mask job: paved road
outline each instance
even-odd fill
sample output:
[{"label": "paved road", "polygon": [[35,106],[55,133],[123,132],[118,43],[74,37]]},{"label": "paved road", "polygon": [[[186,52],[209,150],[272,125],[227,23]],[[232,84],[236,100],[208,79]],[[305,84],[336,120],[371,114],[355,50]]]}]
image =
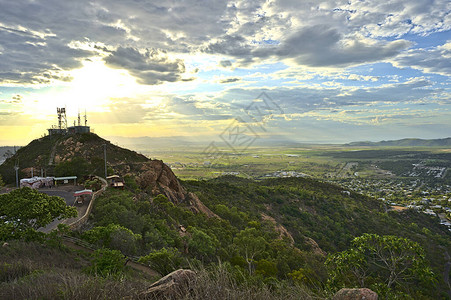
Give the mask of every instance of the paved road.
[{"label": "paved road", "polygon": [[[57,196],[62,197],[65,201],[67,206],[73,206],[75,201],[75,197],[73,196],[73,192],[71,188],[70,191],[59,189],[61,188],[54,188],[52,189],[39,189],[38,191],[46,194],[52,196]],[[53,230],[57,228],[58,224],[62,223],[65,220],[61,220],[55,219],[49,224],[45,227],[39,229],[38,231],[45,232],[43,233],[48,233]],[[80,213],[84,213],[85,207],[76,207],[80,217]],[[72,189],[76,190],[80,190],[83,188],[75,187]],[[83,206],[87,206],[87,202],[86,204]]]},{"label": "paved road", "polygon": [[73,192],[63,191],[65,190],[49,189],[40,189],[39,191],[51,196],[57,196],[61,197],[66,201],[66,205],[71,206],[74,204],[75,198],[73,195]]}]

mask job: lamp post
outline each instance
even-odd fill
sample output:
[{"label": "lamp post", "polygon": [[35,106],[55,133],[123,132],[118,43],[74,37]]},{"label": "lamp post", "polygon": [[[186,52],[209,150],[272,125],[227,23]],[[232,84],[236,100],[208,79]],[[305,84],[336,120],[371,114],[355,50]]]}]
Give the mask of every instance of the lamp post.
[{"label": "lamp post", "polygon": [[107,165],[106,150],[106,144],[103,144],[104,148],[104,154],[105,170],[105,180],[107,177]]},{"label": "lamp post", "polygon": [[18,174],[19,167],[17,166],[15,166],[14,169],[15,169],[16,177],[16,187],[18,188],[19,187]]},{"label": "lamp post", "polygon": [[18,189],[19,185],[18,172],[18,171],[20,167],[19,166],[19,161],[20,160],[16,159],[15,165],[14,167],[16,175],[16,186]]}]

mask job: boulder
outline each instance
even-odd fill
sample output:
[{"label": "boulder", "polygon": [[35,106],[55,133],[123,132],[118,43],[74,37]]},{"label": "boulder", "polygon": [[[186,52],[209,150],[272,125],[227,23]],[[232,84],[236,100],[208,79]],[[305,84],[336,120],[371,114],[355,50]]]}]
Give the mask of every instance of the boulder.
[{"label": "boulder", "polygon": [[335,300],[377,300],[378,298],[378,294],[373,291],[367,288],[343,288],[337,292],[332,299]]},{"label": "boulder", "polygon": [[172,299],[185,298],[184,296],[188,293],[193,282],[196,278],[196,274],[194,271],[185,269],[180,269],[170,273],[151,285],[148,289],[141,294],[143,296],[146,298],[155,299],[167,298]]}]

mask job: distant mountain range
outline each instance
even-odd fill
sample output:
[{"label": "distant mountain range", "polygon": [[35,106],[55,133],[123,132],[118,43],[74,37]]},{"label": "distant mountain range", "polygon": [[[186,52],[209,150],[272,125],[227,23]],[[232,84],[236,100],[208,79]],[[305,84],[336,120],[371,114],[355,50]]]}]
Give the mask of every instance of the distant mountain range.
[{"label": "distant mountain range", "polygon": [[345,144],[345,146],[367,146],[380,147],[384,146],[405,147],[444,147],[451,146],[451,138],[435,139],[427,139],[405,138],[407,139],[394,140],[375,142],[364,141]]}]

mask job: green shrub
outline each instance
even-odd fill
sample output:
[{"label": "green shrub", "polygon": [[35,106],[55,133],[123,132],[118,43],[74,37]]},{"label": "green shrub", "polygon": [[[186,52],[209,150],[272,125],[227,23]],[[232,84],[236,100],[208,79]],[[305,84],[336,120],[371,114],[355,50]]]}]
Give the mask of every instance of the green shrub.
[{"label": "green shrub", "polygon": [[104,248],[96,250],[92,255],[93,259],[91,265],[87,269],[88,273],[98,275],[105,277],[112,276],[117,276],[123,273],[125,265],[125,257],[121,252],[117,250],[112,250]]},{"label": "green shrub", "polygon": [[147,255],[140,258],[138,262],[148,265],[153,269],[158,272],[162,275],[165,275],[177,269],[181,266],[183,260],[178,250],[174,248],[163,248],[160,250],[156,250],[152,252]]}]

